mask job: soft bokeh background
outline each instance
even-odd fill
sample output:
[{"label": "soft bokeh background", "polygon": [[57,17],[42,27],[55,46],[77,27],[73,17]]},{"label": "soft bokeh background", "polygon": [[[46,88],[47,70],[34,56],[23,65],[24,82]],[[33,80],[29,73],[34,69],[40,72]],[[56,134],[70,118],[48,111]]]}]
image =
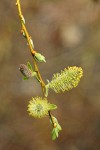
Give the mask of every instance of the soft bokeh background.
[{"label": "soft bokeh background", "polygon": [[35,49],[46,57],[47,63],[42,63],[38,64],[45,83],[47,79],[51,79],[53,73],[59,72],[62,69],[69,66],[81,66],[84,71],[84,75],[78,87],[70,91],[63,94],[56,94],[52,91],[50,92],[49,97],[50,102],[58,105],[58,109],[52,112],[58,119],[63,129],[59,137],[56,141],[51,141],[51,128],[48,117],[41,119],[34,119],[28,115],[27,110],[28,101],[33,97],[42,95],[40,87],[34,79],[26,81],[22,81],[22,76],[18,69],[20,64],[29,61],[32,63],[32,58],[25,40],[20,33],[21,26],[19,20],[17,9],[15,4],[16,0],[0,0],[0,150],[67,150],[100,150],[100,1],[98,0],[21,0],[22,8],[28,30],[34,42]]}]

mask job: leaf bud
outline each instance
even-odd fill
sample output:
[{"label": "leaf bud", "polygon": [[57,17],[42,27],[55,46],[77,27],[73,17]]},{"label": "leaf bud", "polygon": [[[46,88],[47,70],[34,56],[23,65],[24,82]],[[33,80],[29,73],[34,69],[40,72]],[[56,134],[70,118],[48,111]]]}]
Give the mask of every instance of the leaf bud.
[{"label": "leaf bud", "polygon": [[39,53],[36,52],[34,55],[35,59],[39,61],[40,62],[46,62],[45,57]]}]

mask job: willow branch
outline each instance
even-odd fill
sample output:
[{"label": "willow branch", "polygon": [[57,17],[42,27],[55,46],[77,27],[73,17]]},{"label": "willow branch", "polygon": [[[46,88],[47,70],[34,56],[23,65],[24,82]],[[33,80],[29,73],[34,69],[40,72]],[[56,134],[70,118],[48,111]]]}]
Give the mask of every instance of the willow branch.
[{"label": "willow branch", "polygon": [[20,19],[22,27],[22,30],[20,31],[23,31],[27,39],[27,40],[31,53],[34,55],[36,52],[33,48],[31,43],[30,40],[31,37],[28,32],[24,22],[23,21],[24,17],[23,17],[21,9],[20,0],[17,0],[16,4],[18,9]]},{"label": "willow branch", "polygon": [[[22,13],[20,2],[20,0],[17,0],[16,4],[17,6],[20,19],[22,28],[21,31],[24,35],[27,40],[30,50],[30,51],[33,57],[35,55],[36,51],[34,49],[34,45],[32,45],[31,40],[32,40],[30,35],[29,34],[25,25],[25,20]],[[45,84],[42,78],[40,73],[35,59],[34,60],[34,66],[35,70],[37,73],[38,77],[40,81],[41,87],[42,88],[43,96],[45,96]],[[54,128],[54,124],[50,110],[49,113],[48,111],[49,117],[53,125]]]},{"label": "willow branch", "polygon": [[[20,4],[20,0],[17,0],[16,4],[17,6],[20,19],[22,27],[22,30],[21,30],[24,34],[27,40],[30,50],[30,51],[33,57],[36,52],[33,48],[33,47],[30,40],[31,38],[31,36],[29,34],[25,25],[25,21],[23,20],[24,18],[22,14],[21,5]],[[34,58],[34,63],[35,71],[37,72],[38,78],[39,78],[43,93],[44,93],[44,90],[45,84],[41,76],[36,62]]]}]

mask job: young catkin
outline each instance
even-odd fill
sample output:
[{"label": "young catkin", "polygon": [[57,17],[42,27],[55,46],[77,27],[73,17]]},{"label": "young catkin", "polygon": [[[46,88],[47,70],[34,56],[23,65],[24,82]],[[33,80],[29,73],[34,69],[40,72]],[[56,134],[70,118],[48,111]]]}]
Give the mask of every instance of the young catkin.
[{"label": "young catkin", "polygon": [[25,65],[24,64],[20,64],[20,65],[19,69],[24,76],[28,78],[32,77],[33,76],[33,72]]},{"label": "young catkin", "polygon": [[46,85],[46,89],[53,89],[56,93],[65,92],[63,91],[68,91],[77,86],[80,80],[80,79],[83,75],[83,71],[81,67],[77,67],[76,66],[72,67],[68,67],[68,69],[65,68],[62,72],[61,70],[61,73],[58,73],[54,74],[52,79],[51,82],[50,82]]},{"label": "young catkin", "polygon": [[42,118],[46,116],[47,114],[48,116],[48,111],[53,110],[57,108],[57,106],[48,102],[46,98],[38,97],[33,98],[32,96],[32,99],[29,101],[28,108],[29,115],[33,116],[35,118]]}]

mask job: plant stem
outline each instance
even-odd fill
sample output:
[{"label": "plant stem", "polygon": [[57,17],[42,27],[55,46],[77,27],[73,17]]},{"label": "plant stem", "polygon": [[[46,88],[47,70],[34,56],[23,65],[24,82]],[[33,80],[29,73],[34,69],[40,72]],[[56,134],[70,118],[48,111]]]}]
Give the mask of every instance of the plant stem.
[{"label": "plant stem", "polygon": [[[16,4],[17,6],[20,19],[22,28],[22,32],[23,31],[28,43],[30,50],[30,51],[33,57],[36,52],[33,48],[33,47],[30,40],[31,38],[31,36],[29,34],[25,25],[25,22],[22,20],[24,19],[21,8],[20,1],[21,0],[17,0]],[[35,59],[33,59],[35,71],[37,72],[38,77],[40,81],[41,86],[43,95],[45,98],[45,84],[42,78],[40,73]],[[48,111],[49,117],[54,127],[54,124],[50,110],[49,113]]]},{"label": "plant stem", "polygon": [[36,52],[33,48],[31,43],[30,40],[30,36],[27,30],[25,25],[22,21],[22,17],[23,17],[21,9],[20,0],[17,0],[16,4],[18,9],[19,16],[21,21],[22,29],[24,32],[27,39],[27,41],[32,55],[33,53],[33,56]]},{"label": "plant stem", "polygon": [[[30,50],[30,51],[32,55],[33,56],[36,52],[33,48],[33,47],[30,41],[30,36],[25,25],[22,21],[22,15],[23,17],[21,9],[20,0],[17,0],[16,4],[18,9],[19,16],[21,21],[22,29],[23,30],[28,43]],[[38,78],[39,78],[41,82],[40,82],[42,89],[42,91],[44,91],[45,84],[41,76],[36,62],[34,58],[34,63],[35,71],[37,72]],[[45,92],[43,92],[43,93],[44,93]]]}]

